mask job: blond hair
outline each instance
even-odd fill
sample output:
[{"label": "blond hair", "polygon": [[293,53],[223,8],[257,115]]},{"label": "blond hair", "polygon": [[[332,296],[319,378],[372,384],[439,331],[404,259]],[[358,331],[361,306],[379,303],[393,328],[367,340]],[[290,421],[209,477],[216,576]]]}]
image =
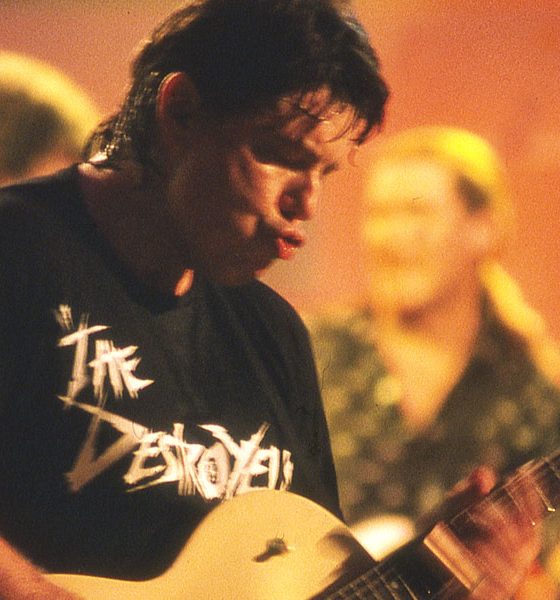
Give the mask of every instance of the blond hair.
[{"label": "blond hair", "polygon": [[99,112],[94,103],[80,87],[52,66],[31,57],[7,51],[0,51],[0,177],[18,176],[26,172],[34,161],[55,151],[77,160],[86,141],[99,120]]}]

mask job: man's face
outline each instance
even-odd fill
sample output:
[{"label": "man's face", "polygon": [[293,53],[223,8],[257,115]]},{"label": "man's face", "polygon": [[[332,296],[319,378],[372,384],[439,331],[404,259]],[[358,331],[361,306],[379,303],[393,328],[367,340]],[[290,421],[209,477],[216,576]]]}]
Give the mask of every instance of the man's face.
[{"label": "man's face", "polygon": [[365,225],[365,233],[370,294],[376,306],[395,311],[415,311],[443,301],[453,295],[467,293],[467,288],[478,289],[478,266],[486,248],[483,233],[487,224],[485,211],[470,214],[456,189],[453,176],[444,168],[427,160],[418,160],[384,163],[376,169],[368,184],[366,196],[368,214]]},{"label": "man's face", "polygon": [[353,148],[355,131],[346,131],[352,115],[350,109],[328,112],[319,120],[305,111],[316,113],[319,104],[328,100],[328,92],[319,92],[299,102],[291,98],[282,99],[273,110],[255,115],[225,119],[194,118],[183,148],[169,171],[165,208],[173,225],[172,231],[177,243],[184,248],[186,266],[204,274],[211,280],[230,286],[247,282],[271,265],[275,259],[288,259],[306,242],[302,224],[313,216],[324,177],[338,168]]}]

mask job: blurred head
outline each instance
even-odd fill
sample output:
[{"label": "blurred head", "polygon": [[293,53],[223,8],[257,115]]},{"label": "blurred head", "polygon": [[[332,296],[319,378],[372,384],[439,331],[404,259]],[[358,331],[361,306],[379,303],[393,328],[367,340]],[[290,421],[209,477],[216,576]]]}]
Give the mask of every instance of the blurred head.
[{"label": "blurred head", "polygon": [[131,156],[145,166],[157,164],[156,104],[161,84],[171,72],[187,73],[202,107],[214,116],[230,117],[273,109],[281,98],[300,96],[307,108],[314,106],[308,100],[308,93],[328,88],[332,94],[329,103],[319,102],[316,109],[321,112],[341,103],[351,107],[354,119],[350,126],[356,134],[356,143],[362,143],[373,128],[382,121],[387,89],[378,72],[378,61],[364,31],[351,14],[345,0],[199,0],[192,0],[162,23],[141,47],[132,66],[130,89],[120,112],[101,126],[91,146],[92,154],[101,149],[112,163]]},{"label": "blurred head", "polygon": [[513,228],[513,214],[500,161],[490,145],[482,138],[467,131],[447,127],[427,126],[404,131],[385,141],[380,147],[368,176],[365,196],[367,211],[365,236],[371,296],[376,303],[391,308],[415,310],[457,294],[478,294],[484,285],[482,279],[486,265],[493,263],[503,250]]},{"label": "blurred head", "polygon": [[93,103],[80,88],[60,72],[45,63],[15,53],[0,51],[0,186],[26,178],[46,174],[79,160],[83,146],[97,123],[99,115]]}]

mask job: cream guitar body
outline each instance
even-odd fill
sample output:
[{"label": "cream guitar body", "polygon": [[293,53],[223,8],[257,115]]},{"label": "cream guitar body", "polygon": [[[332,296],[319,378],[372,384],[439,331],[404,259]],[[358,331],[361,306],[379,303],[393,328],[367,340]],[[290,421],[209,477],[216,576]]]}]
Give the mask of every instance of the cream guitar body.
[{"label": "cream guitar body", "polygon": [[307,499],[287,492],[263,490],[254,491],[225,502],[209,513],[193,534],[174,564],[160,577],[148,581],[134,582],[75,575],[49,575],[54,582],[88,600],[285,600],[307,599],[317,594],[340,577],[343,571],[358,573],[373,561],[352,536],[347,527],[330,513]]},{"label": "cream guitar body", "polygon": [[[253,491],[225,502],[209,513],[192,535],[172,566],[158,578],[139,582],[123,581],[76,575],[49,575],[53,582],[87,600],[353,600],[464,600],[488,575],[481,570],[481,563],[467,551],[461,540],[476,531],[476,523],[485,513],[494,514],[500,506],[530,522],[537,522],[560,506],[560,451],[549,457],[529,463],[489,495],[444,523],[438,523],[429,531],[376,564],[345,525],[327,511],[309,500],[287,492],[269,490]],[[534,490],[539,506],[526,506],[516,492],[529,485]],[[539,600],[551,600],[552,596],[542,593]]]}]

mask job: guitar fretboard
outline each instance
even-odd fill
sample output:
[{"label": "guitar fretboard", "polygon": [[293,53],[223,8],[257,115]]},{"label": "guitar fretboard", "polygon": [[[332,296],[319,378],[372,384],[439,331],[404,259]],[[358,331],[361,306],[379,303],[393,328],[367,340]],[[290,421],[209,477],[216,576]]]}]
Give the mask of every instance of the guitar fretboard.
[{"label": "guitar fretboard", "polygon": [[[472,536],[479,535],[485,519],[493,514],[495,518],[503,518],[504,514],[512,515],[536,524],[541,522],[544,517],[555,512],[560,505],[560,450],[545,458],[529,462],[518,470],[514,475],[484,498],[451,519],[446,525],[459,542],[454,550],[460,562],[464,562],[465,544]],[[444,569],[446,576],[442,577],[440,570],[431,571],[425,553],[426,547],[422,548],[422,555],[417,550],[421,544],[421,540],[416,540],[406,547],[335,590],[330,588],[316,600],[349,600],[353,599],[374,600],[460,600],[466,597],[472,588],[453,573],[453,569],[446,565]]]},{"label": "guitar fretboard", "polygon": [[489,513],[504,510],[511,514],[517,513],[519,517],[528,520],[533,523],[540,523],[544,517],[554,513],[560,505],[560,450],[548,457],[530,462],[521,467],[514,475],[484,498],[473,506],[466,509],[450,520],[449,527],[462,539],[467,539],[476,529],[480,521]]},{"label": "guitar fretboard", "polygon": [[419,600],[418,596],[415,595],[406,582],[400,575],[398,571],[392,567],[384,567],[382,564],[371,569],[359,577],[332,593],[324,597],[324,600],[349,600],[353,599],[386,600]]}]

